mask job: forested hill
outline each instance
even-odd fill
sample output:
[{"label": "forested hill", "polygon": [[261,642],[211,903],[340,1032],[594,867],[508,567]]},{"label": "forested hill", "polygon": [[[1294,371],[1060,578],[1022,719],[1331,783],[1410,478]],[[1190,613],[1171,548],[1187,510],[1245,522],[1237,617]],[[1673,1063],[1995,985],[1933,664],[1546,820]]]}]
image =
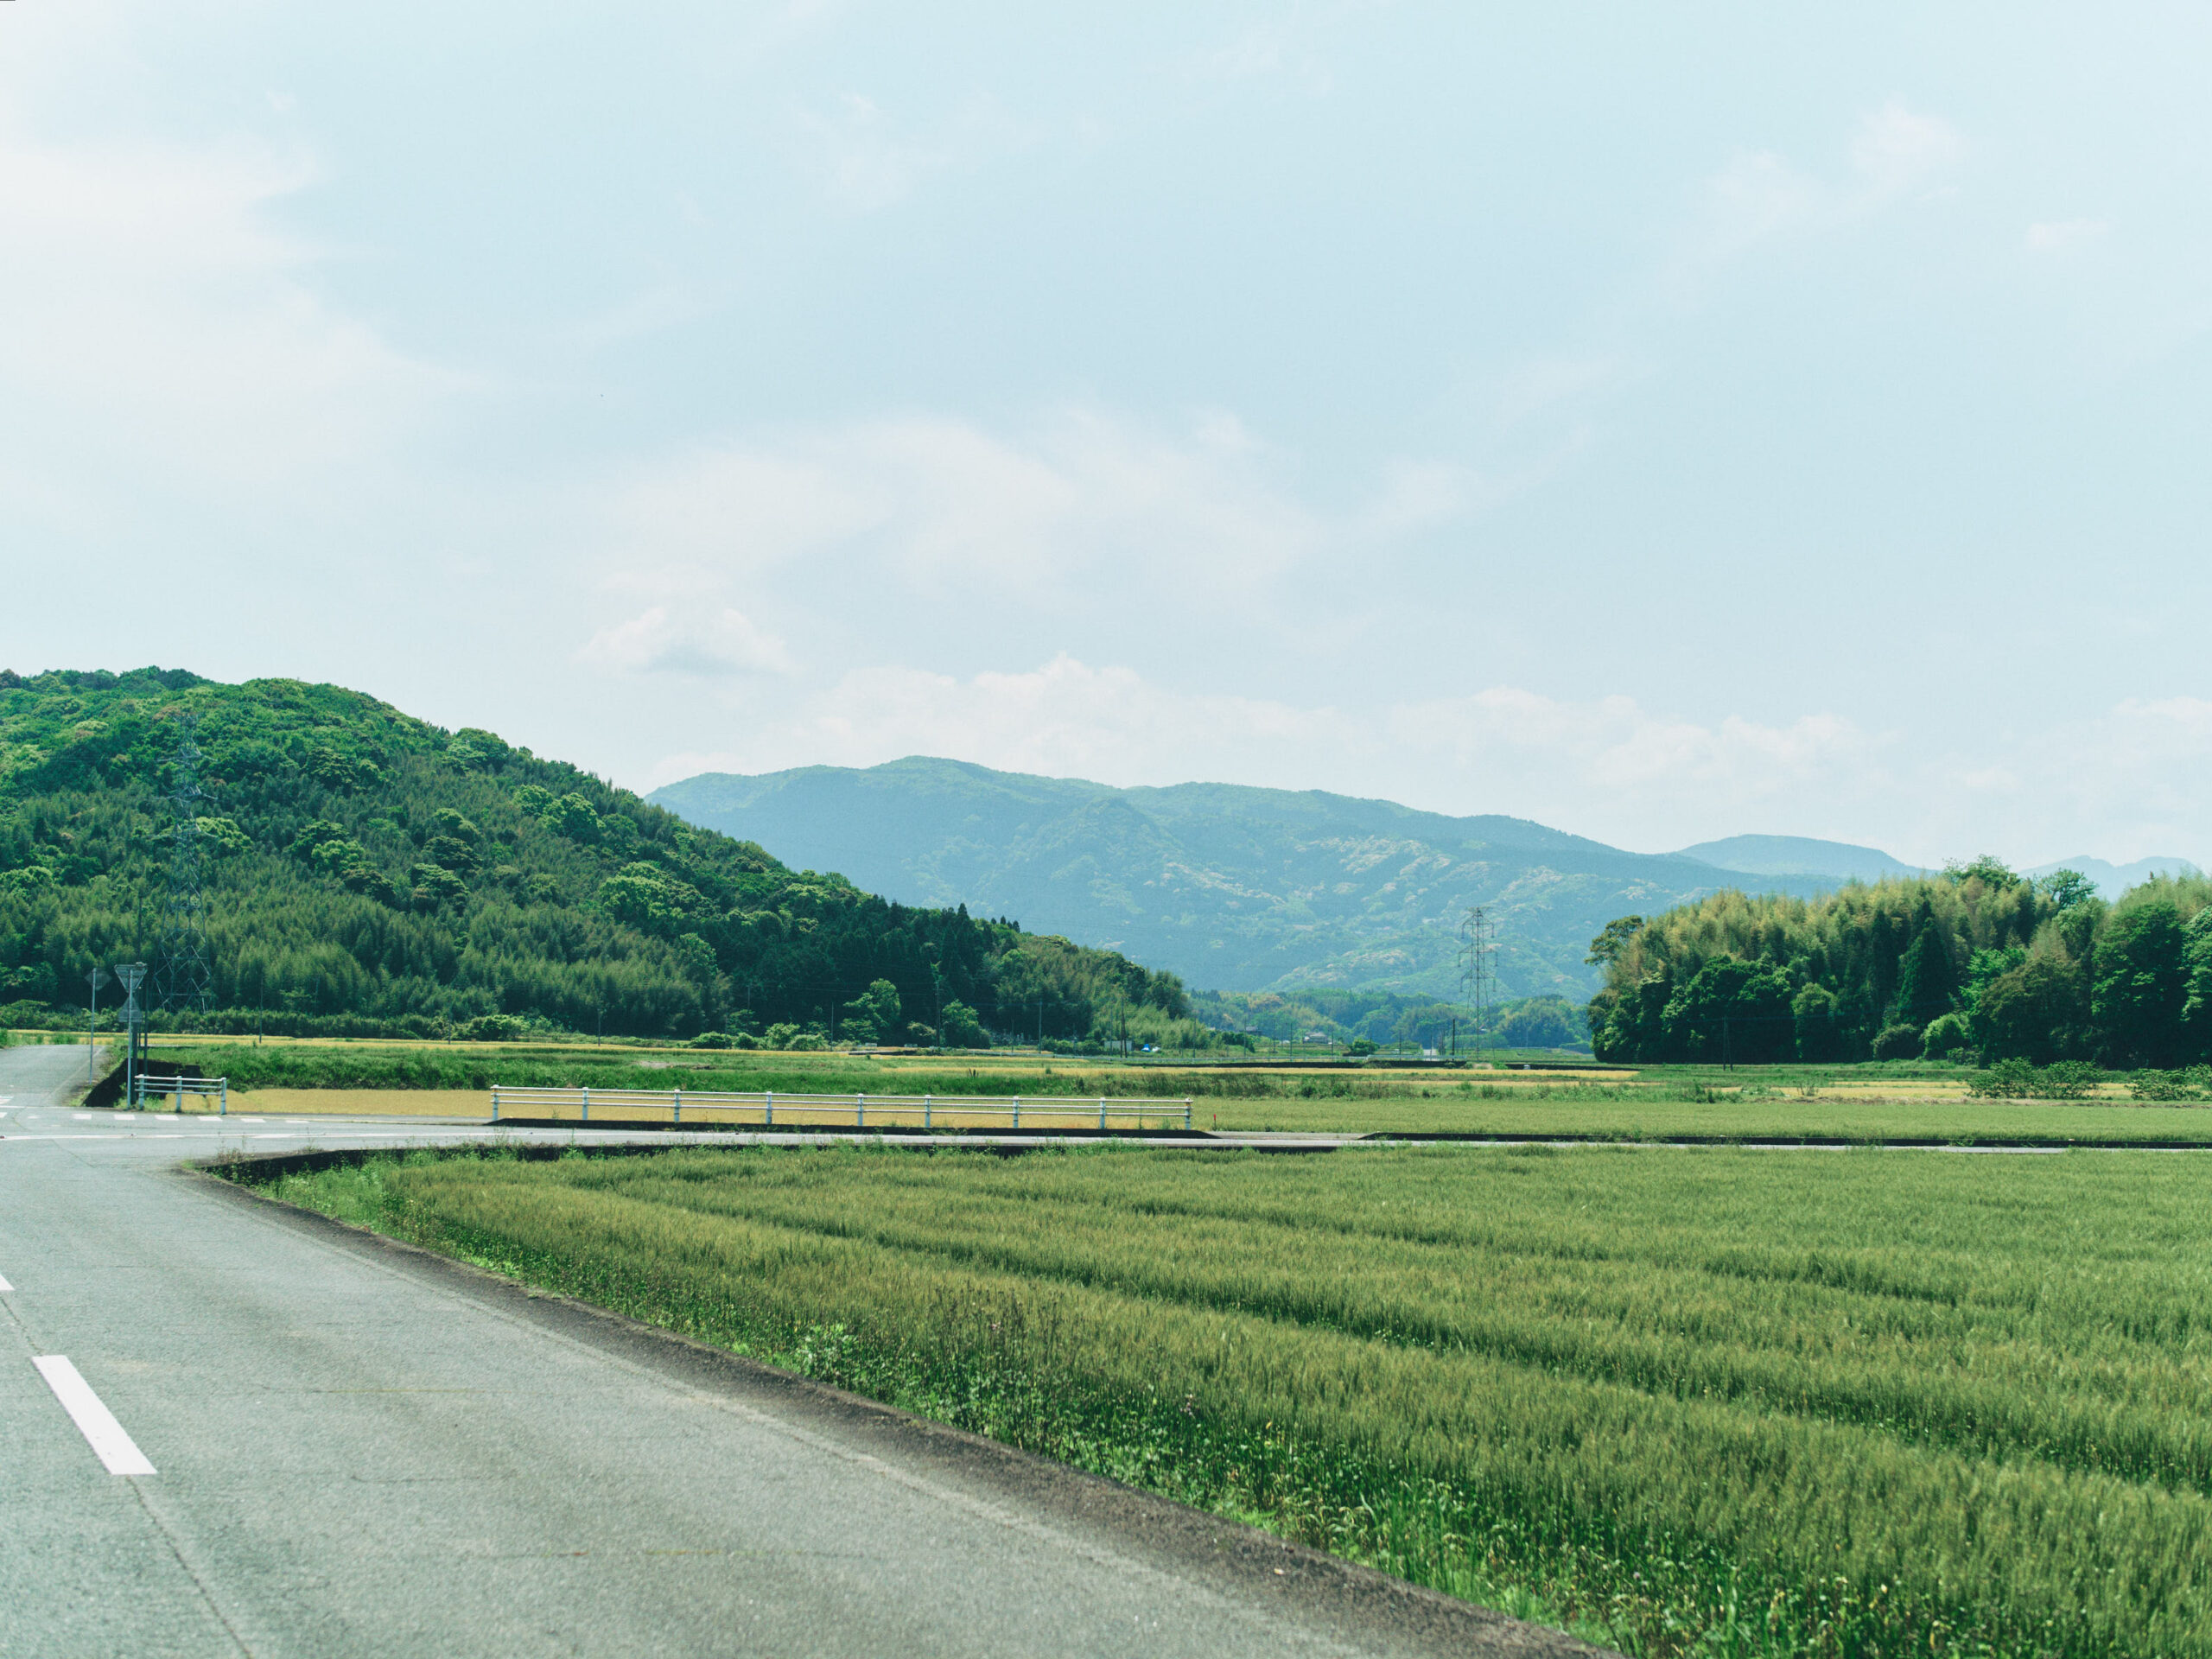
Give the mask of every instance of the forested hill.
[{"label": "forested hill", "polygon": [[1623,1061],[1891,1058],[1974,1052],[1984,1059],[2094,1062],[2114,1067],[2177,1069],[2212,1059],[2212,877],[2156,875],[2107,904],[2087,876],[2065,870],[2031,880],[1986,858],[1936,876],[1855,886],[1810,900],[1723,893],[1649,918],[1625,916],[1608,926],[1592,946],[1608,975],[1588,1014],[1599,1056]]},{"label": "forested hill", "polygon": [[862,770],[817,766],[759,776],[706,774],[658,790],[651,798],[695,823],[760,840],[911,902],[969,905],[1130,953],[1211,990],[1370,989],[1433,998],[1459,994],[1459,925],[1469,906],[1485,905],[1497,931],[1502,995],[1590,994],[1598,980],[1585,962],[1588,939],[1608,918],[1632,910],[1649,913],[1723,887],[1809,893],[1836,884],[1834,877],[1745,874],[1685,856],[1637,855],[1531,822],[1498,815],[1459,817],[1328,793],[1200,783],[1141,789],[999,772],[961,761],[913,757]]},{"label": "forested hill", "polygon": [[888,904],[837,876],[792,870],[759,846],[690,824],[567,764],[540,759],[481,729],[448,732],[344,688],[276,680],[221,685],[180,671],[0,674],[0,1021],[20,1024],[83,1006],[88,969],[137,958],[161,966],[179,815],[171,798],[187,735],[199,753],[190,849],[201,870],[216,1027],[342,1031],[495,1030],[518,1021],[584,1032],[685,1037],[749,1013],[754,1024],[840,1025],[839,1036],[921,1037],[941,1022],[949,1040],[980,1041],[984,1027],[1083,1036],[1110,1003],[1185,1012],[1180,983],[1121,957],[950,910]]}]

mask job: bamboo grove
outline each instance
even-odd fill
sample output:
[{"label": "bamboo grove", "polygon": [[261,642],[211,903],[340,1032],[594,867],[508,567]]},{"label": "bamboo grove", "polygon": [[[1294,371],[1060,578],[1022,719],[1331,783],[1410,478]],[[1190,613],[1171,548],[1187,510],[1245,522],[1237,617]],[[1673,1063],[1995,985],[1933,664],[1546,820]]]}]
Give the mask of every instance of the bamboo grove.
[{"label": "bamboo grove", "polygon": [[1946,1057],[2145,1069],[2190,1067],[2212,1058],[2212,878],[2154,878],[2108,904],[2070,871],[2033,882],[1986,858],[1936,876],[1852,886],[1814,899],[1725,892],[1652,918],[1624,917],[1592,942],[1592,960],[1606,967],[1607,980],[1589,1007],[1594,1045],[1600,1058],[1622,1061],[1839,1061]]}]

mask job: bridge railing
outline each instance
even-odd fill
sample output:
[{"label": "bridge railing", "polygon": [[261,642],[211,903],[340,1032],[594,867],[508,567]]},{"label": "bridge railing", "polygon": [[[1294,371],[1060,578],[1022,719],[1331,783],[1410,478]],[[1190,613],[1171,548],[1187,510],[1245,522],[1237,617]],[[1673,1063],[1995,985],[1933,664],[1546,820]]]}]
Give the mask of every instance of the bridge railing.
[{"label": "bridge railing", "polygon": [[227,1114],[227,1078],[148,1076],[141,1074],[132,1078],[131,1104],[143,1110],[147,1099],[156,1096],[175,1101],[172,1109],[182,1113],[188,1099],[214,1100],[219,1115]]},{"label": "bridge railing", "polygon": [[492,1118],[588,1122],[661,1122],[770,1128],[1191,1128],[1190,1099],[1050,1096],[1008,1096],[812,1093],[509,1087],[492,1087]]}]

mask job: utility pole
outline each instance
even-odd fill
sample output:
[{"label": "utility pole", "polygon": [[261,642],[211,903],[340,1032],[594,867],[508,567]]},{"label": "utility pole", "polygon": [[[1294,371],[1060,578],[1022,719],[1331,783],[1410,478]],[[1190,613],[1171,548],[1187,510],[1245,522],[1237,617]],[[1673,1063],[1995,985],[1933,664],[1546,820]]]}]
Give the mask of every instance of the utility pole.
[{"label": "utility pole", "polygon": [[88,1036],[87,1078],[88,1086],[96,1080],[96,1046],[98,997],[99,990],[108,982],[111,976],[105,967],[95,965],[86,977],[91,991]]},{"label": "utility pole", "polygon": [[124,1103],[126,1109],[137,1106],[136,1087],[139,1060],[139,1036],[140,1008],[137,995],[147,972],[143,962],[118,965],[117,975],[125,991],[126,1001],[124,1014],[126,1034]]}]

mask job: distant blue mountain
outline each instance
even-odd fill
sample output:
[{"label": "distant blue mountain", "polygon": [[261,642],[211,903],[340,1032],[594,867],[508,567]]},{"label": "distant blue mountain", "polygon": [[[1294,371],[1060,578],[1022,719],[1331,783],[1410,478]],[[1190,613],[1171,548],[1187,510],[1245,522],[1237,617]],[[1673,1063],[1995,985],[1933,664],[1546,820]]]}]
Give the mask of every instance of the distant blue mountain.
[{"label": "distant blue mountain", "polygon": [[1814,838],[1753,835],[1742,835],[1684,848],[1676,856],[1694,858],[1721,868],[1758,874],[1825,876],[1840,882],[1853,878],[1871,881],[1918,874],[1915,868],[1876,849]]},{"label": "distant blue mountain", "polygon": [[[1683,849],[1676,855],[1694,858],[1729,870],[1764,875],[1821,876],[1837,884],[1853,879],[1872,881],[1922,873],[1876,849],[1811,838],[1746,835],[1700,843]],[[2123,866],[2085,855],[2024,870],[2029,877],[2044,877],[2061,869],[2072,869],[2090,878],[2103,896],[2111,899],[2155,874],[2174,875],[2196,873],[2196,866],[2178,857],[2147,857]]]},{"label": "distant blue mountain", "polygon": [[1616,916],[1656,912],[1723,887],[1809,893],[1837,884],[1835,876],[1728,870],[1687,855],[1642,855],[1508,816],[1457,817],[1332,794],[1206,784],[1135,789],[998,772],[957,761],[914,757],[863,770],[813,767],[761,775],[703,774],[656,791],[651,799],[694,823],[755,841],[789,863],[841,873],[867,889],[914,904],[956,904],[1087,944],[1112,946],[1203,988],[1236,991],[1336,987],[1446,996],[1457,992],[1458,925],[1469,906],[1483,904],[1499,929],[1502,992],[1587,994],[1599,977],[1583,961],[1590,939]]}]

